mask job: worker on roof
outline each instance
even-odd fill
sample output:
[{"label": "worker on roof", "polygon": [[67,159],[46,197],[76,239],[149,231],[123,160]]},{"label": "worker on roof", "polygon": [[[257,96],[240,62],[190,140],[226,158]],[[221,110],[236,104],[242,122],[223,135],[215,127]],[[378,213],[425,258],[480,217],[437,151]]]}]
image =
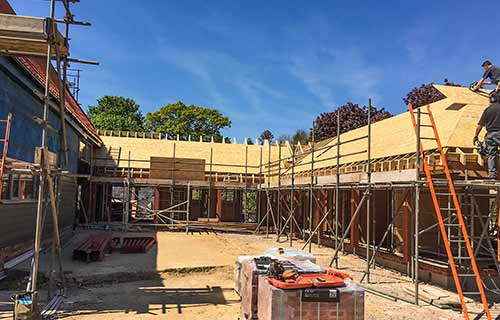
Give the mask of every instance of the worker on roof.
[{"label": "worker on roof", "polygon": [[[500,68],[495,66],[488,60],[487,60],[483,62],[482,66],[485,70],[485,71],[482,77],[472,89],[473,91],[477,91],[478,90],[484,85],[496,85],[496,90],[494,91],[500,92]],[[489,77],[490,81],[491,82],[486,82],[486,81]]]},{"label": "worker on roof", "polygon": [[478,136],[484,126],[486,128],[487,132],[485,136],[485,140],[486,148],[485,152],[488,158],[488,179],[496,179],[497,175],[497,162],[498,148],[500,145],[500,92],[495,92],[490,95],[490,100],[491,104],[485,109],[478,123],[473,140],[473,145],[479,143]]}]

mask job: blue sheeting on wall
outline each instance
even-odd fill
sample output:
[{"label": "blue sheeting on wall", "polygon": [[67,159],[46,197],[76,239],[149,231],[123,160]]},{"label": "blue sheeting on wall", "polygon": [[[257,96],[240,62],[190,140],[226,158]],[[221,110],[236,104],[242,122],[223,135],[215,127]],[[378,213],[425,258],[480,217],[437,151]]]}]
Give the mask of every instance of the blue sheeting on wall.
[{"label": "blue sheeting on wall", "polygon": [[[9,112],[13,115],[11,127],[8,157],[29,162],[34,162],[35,147],[41,146],[42,132],[41,126],[32,118],[36,116],[43,119],[43,104],[33,93],[33,89],[44,90],[34,80],[30,79],[22,69],[13,61],[9,58],[5,57],[0,57],[0,119],[6,119]],[[66,124],[69,164],[64,169],[76,174],[79,155],[79,145],[80,139],[78,134],[75,129]],[[57,132],[53,130],[48,130],[47,142],[49,150],[59,154],[61,147],[61,143],[59,133],[61,129],[61,123],[59,115],[53,110],[51,110],[48,117],[50,124]],[[5,126],[0,126],[0,136],[3,137],[5,130]]]}]

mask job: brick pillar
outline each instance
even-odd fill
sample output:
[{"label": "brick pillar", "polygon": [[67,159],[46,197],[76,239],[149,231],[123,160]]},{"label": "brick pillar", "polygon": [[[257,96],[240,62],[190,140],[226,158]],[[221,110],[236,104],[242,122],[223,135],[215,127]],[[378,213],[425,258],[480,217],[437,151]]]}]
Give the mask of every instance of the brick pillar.
[{"label": "brick pillar", "polygon": [[154,198],[153,209],[155,210],[159,210],[160,208],[160,192],[159,187],[155,187],[154,192]]},{"label": "brick pillar", "polygon": [[[358,247],[359,241],[359,213],[358,215],[351,225],[350,236],[350,241],[352,248],[353,252],[355,252],[357,247]],[[351,190],[351,219],[360,203],[360,194],[358,190]]]},{"label": "brick pillar", "polygon": [[242,222],[244,221],[243,208],[243,191],[241,190],[236,190],[238,189],[234,190],[235,194],[235,202],[234,206],[235,206],[234,212],[235,212],[234,216],[235,218],[235,222]]},{"label": "brick pillar", "polygon": [[220,222],[222,219],[222,191],[221,189],[217,189],[216,196],[217,199],[216,204],[216,215]]},{"label": "brick pillar", "polygon": [[[317,227],[319,223],[324,216],[327,211],[328,213],[328,190],[319,190],[315,192],[318,201],[314,200],[313,213],[313,231]],[[326,219],[319,228],[318,231],[320,238],[323,236],[324,231],[326,231],[328,227]]]},{"label": "brick pillar", "polygon": [[[497,256],[499,263],[500,261],[500,206],[497,207],[499,207],[497,226],[497,235],[498,239],[497,246]],[[497,201],[497,203],[500,203],[500,196],[499,194]]]},{"label": "brick pillar", "polygon": [[88,188],[89,195],[88,198],[89,203],[88,207],[89,217],[89,222],[95,222],[96,220],[96,184],[91,182],[90,181]]},{"label": "brick pillar", "polygon": [[[152,209],[156,210],[160,210],[160,192],[159,187],[155,187],[154,192],[154,201],[153,206],[155,207]],[[158,223],[158,217],[156,214],[154,217],[154,222],[155,224]]]},{"label": "brick pillar", "polygon": [[[335,217],[337,214],[337,212],[335,212],[334,201],[334,190],[326,190],[325,208],[328,209],[326,210],[332,209],[333,214],[330,215],[327,219],[328,222],[329,220],[334,231],[335,229]],[[328,225],[325,221],[325,223],[323,227],[323,231],[328,231],[329,229]],[[339,227],[339,233],[343,234],[342,233],[342,231]],[[339,223],[341,223],[340,220],[340,213],[339,216]],[[340,207],[339,205],[339,209],[340,211]]]},{"label": "brick pillar", "polygon": [[405,196],[403,204],[403,262],[408,263],[411,259],[412,236],[411,232],[412,226],[412,205],[410,196],[410,192],[405,192]]}]

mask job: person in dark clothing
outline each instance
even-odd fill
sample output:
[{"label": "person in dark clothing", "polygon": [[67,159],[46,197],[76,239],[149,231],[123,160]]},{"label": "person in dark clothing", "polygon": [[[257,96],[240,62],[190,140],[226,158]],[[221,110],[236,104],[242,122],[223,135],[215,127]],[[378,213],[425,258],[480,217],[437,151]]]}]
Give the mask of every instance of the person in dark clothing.
[{"label": "person in dark clothing", "polygon": [[[473,91],[477,91],[478,90],[484,85],[496,85],[496,89],[495,90],[496,92],[500,92],[500,68],[495,66],[488,60],[484,61],[486,62],[483,62],[482,66],[485,70],[485,71],[482,77],[472,89]],[[490,78],[490,82],[485,81]]]},{"label": "person in dark clothing", "polygon": [[498,148],[500,145],[500,92],[494,92],[496,102],[490,104],[484,111],[478,123],[473,140],[473,144],[475,144],[479,141],[478,136],[484,126],[486,128],[487,132],[485,136],[486,147],[486,151],[488,159],[488,178],[492,179],[496,179],[497,173],[497,162]]}]

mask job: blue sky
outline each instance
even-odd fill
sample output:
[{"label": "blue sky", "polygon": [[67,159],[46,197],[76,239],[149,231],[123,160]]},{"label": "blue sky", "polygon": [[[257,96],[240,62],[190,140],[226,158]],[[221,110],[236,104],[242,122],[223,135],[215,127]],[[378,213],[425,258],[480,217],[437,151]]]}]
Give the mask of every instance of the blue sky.
[{"label": "blue sky", "polygon": [[[101,61],[99,66],[78,65],[82,70],[80,102],[84,108],[95,103],[101,95],[120,95],[135,99],[140,104],[144,114],[168,103],[181,100],[185,103],[216,108],[232,120],[232,126],[223,133],[240,141],[245,137],[256,138],[264,129],[270,129],[276,136],[292,132],[299,128],[308,130],[317,115],[350,101],[364,105],[370,96],[376,105],[397,114],[405,110],[401,99],[412,87],[429,82],[441,82],[446,78],[454,82],[467,84],[478,79],[482,71],[480,63],[487,58],[500,64],[500,46],[498,26],[491,12],[499,12],[500,2],[491,0],[474,5],[469,1],[224,1],[83,0],[72,7],[77,19],[92,22],[92,27],[72,27],[72,57]],[[9,0],[18,14],[48,16],[49,1],[45,0]],[[58,6],[57,13],[62,16],[63,10]]]}]

